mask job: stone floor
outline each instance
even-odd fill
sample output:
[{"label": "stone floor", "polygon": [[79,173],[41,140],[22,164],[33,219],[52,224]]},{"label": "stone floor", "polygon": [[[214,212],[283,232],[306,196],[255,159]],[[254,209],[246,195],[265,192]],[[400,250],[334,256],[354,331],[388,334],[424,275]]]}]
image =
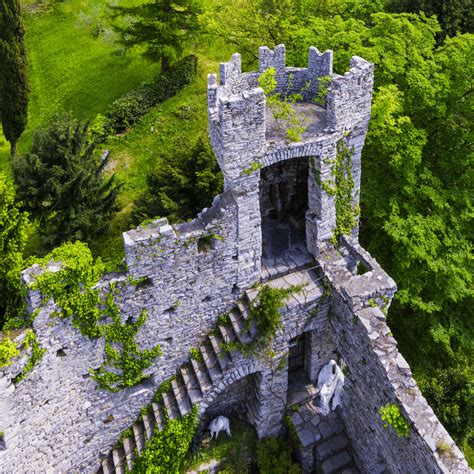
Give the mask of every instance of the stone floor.
[{"label": "stone floor", "polygon": [[325,474],[355,474],[359,472],[354,462],[348,438],[346,434],[344,425],[337,411],[332,411],[327,415],[323,416],[318,405],[317,389],[309,381],[303,372],[299,371],[289,376],[288,403],[291,420],[299,440],[299,446],[297,453],[301,464],[305,472],[321,472]]},{"label": "stone floor", "polygon": [[[306,128],[302,135],[302,142],[306,139],[312,138],[316,135],[323,132],[326,127],[326,110],[322,107],[315,104],[307,103],[296,103],[291,105],[291,107],[302,121],[302,123]],[[287,141],[286,131],[288,127],[284,126],[280,126],[275,120],[271,109],[267,106],[266,113],[266,138],[267,142],[271,142],[278,143]]]},{"label": "stone floor", "polygon": [[262,280],[265,281],[274,277],[284,275],[296,269],[311,265],[314,261],[313,257],[306,248],[306,239],[304,221],[297,221],[291,218],[283,220],[265,218],[262,222],[262,241],[263,245],[262,260]]}]

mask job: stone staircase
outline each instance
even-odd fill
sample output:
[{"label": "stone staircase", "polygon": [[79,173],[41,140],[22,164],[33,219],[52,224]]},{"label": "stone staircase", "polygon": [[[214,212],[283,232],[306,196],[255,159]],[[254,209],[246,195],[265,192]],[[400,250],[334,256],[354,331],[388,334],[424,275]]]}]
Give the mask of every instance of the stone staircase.
[{"label": "stone staircase", "polygon": [[132,428],[133,436],[125,437],[114,447],[106,458],[102,460],[99,472],[107,473],[125,473],[127,467],[130,471],[134,457],[143,450],[147,442],[156,430],[160,431],[164,428],[166,417],[173,419],[184,416],[190,412],[194,404],[199,403],[232,365],[232,352],[225,349],[225,344],[234,341],[249,342],[255,334],[254,324],[250,323],[248,332],[245,327],[249,316],[248,299],[246,298],[229,313],[229,320],[226,324],[218,325],[216,330],[209,334],[199,346],[199,355],[192,358],[179,369],[175,377],[171,382],[171,390],[163,392],[160,400],[152,403],[149,410],[133,423]]},{"label": "stone staircase", "polygon": [[315,399],[309,399],[298,406],[296,410],[290,416],[299,441],[298,452],[300,463],[306,472],[312,472],[312,465],[316,468],[315,472],[326,474],[355,474],[359,473],[353,458],[349,441],[346,435],[343,423],[336,412],[332,411],[323,417]]},{"label": "stone staircase", "polygon": [[[200,352],[178,369],[177,373],[171,383],[171,389],[162,393],[160,399],[151,403],[148,408],[132,425],[131,430],[134,435],[125,437],[118,442],[105,459],[101,459],[101,466],[97,472],[107,474],[117,473],[121,474],[132,468],[132,464],[136,454],[141,452],[156,430],[161,431],[164,427],[167,418],[174,419],[184,416],[190,412],[194,404],[199,404],[212,389],[222,378],[225,373],[234,366],[235,352],[226,349],[226,343],[237,341],[245,344],[251,341],[256,334],[255,321],[246,322],[250,316],[249,306],[259,290],[251,289],[243,293],[243,297],[229,313],[226,323],[217,325],[215,330],[208,334],[198,348]],[[301,270],[269,282],[271,286],[288,287],[294,284],[305,284],[304,295],[291,295],[292,304],[301,304],[314,298],[320,292],[318,281],[313,270]]]}]

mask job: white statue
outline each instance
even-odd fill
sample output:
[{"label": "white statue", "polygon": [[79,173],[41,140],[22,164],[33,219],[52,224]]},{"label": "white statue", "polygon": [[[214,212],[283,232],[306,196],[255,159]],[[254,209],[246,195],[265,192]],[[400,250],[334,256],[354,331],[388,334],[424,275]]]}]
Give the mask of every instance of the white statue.
[{"label": "white statue", "polygon": [[211,439],[213,438],[215,433],[215,438],[216,440],[220,431],[226,431],[230,438],[231,434],[230,429],[229,419],[223,416],[217,416],[219,417],[214,418],[209,425],[209,429],[211,433]]},{"label": "white statue", "polygon": [[323,366],[319,374],[317,384],[317,389],[319,390],[321,411],[323,415],[327,415],[330,410],[330,403],[332,398],[332,411],[341,404],[341,394],[345,378],[340,367],[336,363],[333,359],[330,362]]}]

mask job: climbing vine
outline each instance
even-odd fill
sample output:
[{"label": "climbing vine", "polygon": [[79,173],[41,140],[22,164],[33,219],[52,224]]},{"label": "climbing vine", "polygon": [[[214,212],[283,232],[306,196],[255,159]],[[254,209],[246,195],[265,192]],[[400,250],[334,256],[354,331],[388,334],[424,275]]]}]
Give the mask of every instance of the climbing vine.
[{"label": "climbing vine", "polygon": [[354,182],[351,169],[353,150],[348,147],[344,142],[344,140],[340,140],[337,144],[337,150],[335,168],[335,196],[336,218],[336,228],[333,235],[335,242],[342,235],[350,235],[355,225],[355,217],[359,214],[359,210],[352,205],[352,194],[355,183]]},{"label": "climbing vine", "polygon": [[293,285],[287,288],[274,288],[265,284],[260,289],[258,294],[254,301],[250,303],[249,309],[250,315],[245,324],[245,329],[248,331],[253,323],[255,323],[256,333],[255,337],[247,343],[235,342],[225,344],[226,349],[230,350],[234,349],[242,351],[243,354],[248,355],[265,352],[268,352],[268,348],[272,339],[275,337],[278,330],[282,325],[279,310],[283,305],[284,300],[290,295],[302,291],[303,285]]},{"label": "climbing vine", "polygon": [[37,262],[44,267],[51,261],[61,263],[61,269],[56,272],[45,272],[37,277],[31,288],[40,290],[45,299],[53,298],[59,308],[59,316],[67,318],[71,317],[73,325],[85,336],[91,338],[97,338],[101,336],[102,328],[98,325],[98,321],[101,316],[100,306],[101,300],[98,289],[93,289],[105,269],[99,258],[94,263],[92,255],[87,245],[80,242],[65,244],[55,249],[43,259]]},{"label": "climbing vine", "polygon": [[[142,372],[150,367],[154,359],[162,353],[159,345],[149,349],[141,350],[134,339],[147,319],[147,313],[144,309],[135,322],[130,319],[123,323],[120,317],[120,310],[114,299],[115,285],[109,284],[109,292],[103,295],[96,286],[104,270],[102,262],[98,259],[94,261],[88,246],[80,242],[66,244],[55,249],[38,263],[44,267],[50,262],[60,262],[61,268],[56,272],[47,271],[37,277],[32,287],[40,290],[44,298],[43,302],[53,297],[59,308],[57,313],[60,317],[71,318],[73,325],[85,336],[92,339],[105,336],[104,361],[100,367],[91,371],[99,387],[115,392],[142,382],[145,378]],[[140,280],[127,282],[132,285],[140,285]],[[35,345],[31,346],[35,355]],[[102,318],[103,324],[98,323]]]},{"label": "climbing vine", "polygon": [[113,322],[104,326],[103,332],[105,340],[105,360],[99,368],[91,371],[94,379],[101,388],[114,392],[133,386],[145,380],[144,371],[151,366],[155,358],[163,353],[159,345],[149,349],[140,350],[135,338],[141,328],[148,318],[147,310],[143,310],[134,324],[130,319],[122,323],[118,307],[114,301],[113,294],[109,292],[106,303],[105,314],[111,318]]},{"label": "climbing vine", "polygon": [[407,437],[410,431],[410,427],[400,412],[399,407],[393,403],[391,404],[387,404],[379,408],[379,413],[381,418],[384,422],[384,427],[387,428],[391,426],[399,437]]},{"label": "climbing vine", "polygon": [[133,464],[132,473],[138,473],[151,472],[159,474],[178,473],[181,469],[186,455],[188,451],[198,425],[198,405],[196,404],[189,413],[180,419],[167,419],[166,423],[163,430],[155,432],[150,440]]},{"label": "climbing vine", "polygon": [[14,378],[14,383],[17,383],[25,378],[28,373],[37,365],[44,355],[47,349],[42,348],[39,343],[36,335],[33,330],[29,329],[26,332],[25,337],[23,341],[22,349],[26,350],[31,347],[31,355],[26,365],[21,373]]},{"label": "climbing vine", "polygon": [[12,363],[12,359],[18,356],[20,353],[15,344],[8,336],[4,336],[0,343],[0,368],[6,367]]}]

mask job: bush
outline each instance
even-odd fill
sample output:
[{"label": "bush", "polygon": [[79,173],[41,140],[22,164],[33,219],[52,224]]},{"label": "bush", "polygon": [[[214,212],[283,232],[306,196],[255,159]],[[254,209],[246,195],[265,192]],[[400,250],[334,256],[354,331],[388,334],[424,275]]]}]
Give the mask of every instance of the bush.
[{"label": "bush", "polygon": [[8,337],[4,337],[0,342],[0,368],[6,367],[11,364],[13,358],[18,356],[19,352],[14,342],[9,339]]},{"label": "bush", "polygon": [[121,133],[135,123],[155,105],[166,100],[174,95],[186,85],[190,83],[196,75],[197,69],[197,56],[190,55],[177,62],[169,71],[166,75],[160,75],[152,83],[145,83],[136,89],[129,92],[112,103],[106,115],[107,119],[105,129],[109,133]]},{"label": "bush", "polygon": [[295,474],[302,473],[302,471],[298,464],[293,462],[291,452],[290,444],[286,438],[267,438],[260,441],[257,447],[257,461],[259,472],[261,474]]},{"label": "bush", "polygon": [[193,217],[205,207],[209,206],[214,196],[222,191],[222,176],[211,148],[207,140],[199,139],[192,148],[186,144],[170,156],[166,156],[159,162],[159,166],[147,176],[147,188],[135,203],[133,214],[134,222],[138,224],[149,218],[158,217],[166,217],[172,222],[182,221]]}]

